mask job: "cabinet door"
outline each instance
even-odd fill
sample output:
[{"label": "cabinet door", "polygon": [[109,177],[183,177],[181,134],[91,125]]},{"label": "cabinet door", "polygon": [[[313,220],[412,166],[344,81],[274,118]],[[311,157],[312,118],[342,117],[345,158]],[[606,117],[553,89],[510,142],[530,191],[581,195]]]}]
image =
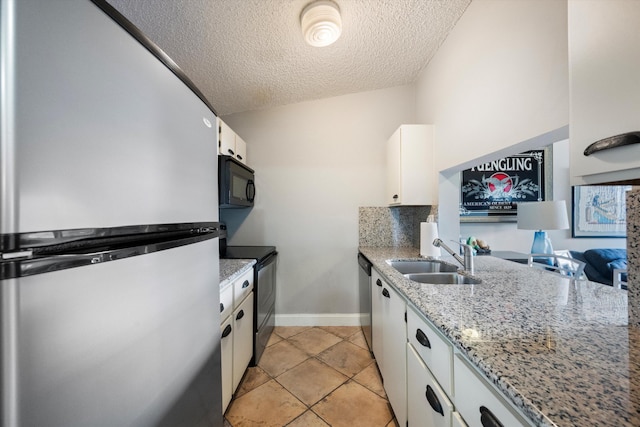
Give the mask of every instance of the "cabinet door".
[{"label": "cabinet door", "polygon": [[234,285],[229,283],[225,288],[220,294],[220,318],[223,319],[227,318],[232,312],[234,307],[233,295],[234,289]]},{"label": "cabinet door", "polygon": [[436,331],[432,325],[421,317],[413,309],[407,309],[407,322],[408,339],[447,395],[453,396],[453,349],[450,343]]},{"label": "cabinet door", "polygon": [[235,156],[235,140],[236,136],[233,130],[225,123],[222,120],[218,119],[219,128],[219,154],[231,156]]},{"label": "cabinet door", "polygon": [[590,144],[598,140],[628,132],[640,131],[640,81],[637,76],[640,65],[640,32],[637,27],[640,20],[640,2],[624,0],[593,1],[571,0],[568,4],[568,19],[570,79],[570,139],[571,153],[570,166],[573,185],[584,184],[594,184],[619,180],[640,178],[640,144],[615,148],[584,156],[583,152]]},{"label": "cabinet door", "polygon": [[382,374],[384,381],[384,387],[397,420],[400,426],[406,425],[406,349],[407,341],[405,315],[406,311],[406,304],[403,298],[387,284],[383,283],[382,295],[383,343],[383,365]]},{"label": "cabinet door", "polygon": [[247,163],[247,156],[246,143],[240,136],[236,134],[235,139],[235,158],[239,161],[245,164]]},{"label": "cabinet door", "polygon": [[237,308],[242,301],[250,294],[253,289],[254,275],[254,269],[252,268],[247,271],[240,277],[235,280],[233,284],[234,292],[234,300],[233,309]]},{"label": "cabinet door", "polygon": [[428,368],[422,361],[411,345],[409,343],[407,353],[407,394],[408,416],[409,426],[414,427],[422,426],[429,427],[448,427],[451,425],[453,406],[446,394],[440,387],[430,373]]},{"label": "cabinet door", "polygon": [[400,174],[401,162],[401,129],[399,128],[390,138],[387,143],[387,190],[386,197],[390,205],[402,204],[401,189],[401,178]]},{"label": "cabinet door", "polygon": [[387,142],[387,192],[386,197],[390,205],[432,205],[437,203],[437,181],[438,175],[434,162],[433,125],[402,125],[390,138]]},{"label": "cabinet door", "polygon": [[486,425],[500,425],[513,427],[530,425],[512,406],[501,397],[497,391],[482,378],[478,372],[465,361],[460,355],[456,355],[454,359],[455,405],[457,410],[465,420],[469,427],[482,427]]},{"label": "cabinet door", "polygon": [[452,427],[468,427],[466,423],[464,421],[459,412],[453,412],[452,417]]},{"label": "cabinet door", "polygon": [[246,298],[234,312],[232,317],[233,321],[233,391],[235,392],[253,355],[253,314],[254,294],[250,293]]},{"label": "cabinet door", "polygon": [[223,412],[225,411],[231,400],[233,392],[233,336],[232,317],[228,316],[221,324],[221,340],[220,344],[221,350],[222,402]]},{"label": "cabinet door", "polygon": [[403,125],[401,129],[400,172],[401,204],[406,205],[431,205],[437,203],[437,187],[436,182],[437,172],[435,168],[433,156],[433,125]]},{"label": "cabinet door", "polygon": [[372,300],[371,304],[372,326],[372,350],[380,371],[382,369],[383,357],[383,350],[384,346],[382,330],[383,326],[382,311],[382,297],[383,281],[380,275],[375,269],[372,269],[371,287],[372,285],[371,294]]}]

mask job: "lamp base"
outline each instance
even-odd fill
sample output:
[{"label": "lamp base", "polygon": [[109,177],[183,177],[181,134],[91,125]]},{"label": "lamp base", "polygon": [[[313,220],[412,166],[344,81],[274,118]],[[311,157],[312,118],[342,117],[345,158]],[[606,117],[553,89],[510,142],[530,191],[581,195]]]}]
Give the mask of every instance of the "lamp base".
[{"label": "lamp base", "polygon": [[[553,251],[552,244],[545,231],[540,230],[535,232],[532,246],[531,251],[532,254],[538,254],[543,253],[552,255]],[[548,258],[536,258],[535,261],[544,264],[553,265],[552,259]]]}]

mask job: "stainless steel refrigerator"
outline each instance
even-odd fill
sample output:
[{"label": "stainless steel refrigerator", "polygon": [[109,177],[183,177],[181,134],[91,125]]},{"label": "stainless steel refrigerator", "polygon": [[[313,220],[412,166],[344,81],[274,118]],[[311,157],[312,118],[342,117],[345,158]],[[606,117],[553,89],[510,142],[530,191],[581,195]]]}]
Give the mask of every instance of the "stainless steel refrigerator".
[{"label": "stainless steel refrigerator", "polygon": [[216,115],[205,98],[171,60],[103,0],[0,0],[0,270],[2,426],[222,426],[220,382],[219,294]]}]

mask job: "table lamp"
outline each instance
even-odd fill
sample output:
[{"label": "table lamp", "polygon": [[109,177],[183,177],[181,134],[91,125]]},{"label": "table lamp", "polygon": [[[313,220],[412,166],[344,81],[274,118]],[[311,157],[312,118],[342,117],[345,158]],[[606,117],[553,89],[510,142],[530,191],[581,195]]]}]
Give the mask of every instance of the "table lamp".
[{"label": "table lamp", "polygon": [[558,201],[524,202],[517,204],[517,228],[527,230],[536,230],[531,250],[531,253],[538,253],[553,254],[553,248],[550,240],[547,235],[545,230],[567,229],[569,226],[565,200]]}]

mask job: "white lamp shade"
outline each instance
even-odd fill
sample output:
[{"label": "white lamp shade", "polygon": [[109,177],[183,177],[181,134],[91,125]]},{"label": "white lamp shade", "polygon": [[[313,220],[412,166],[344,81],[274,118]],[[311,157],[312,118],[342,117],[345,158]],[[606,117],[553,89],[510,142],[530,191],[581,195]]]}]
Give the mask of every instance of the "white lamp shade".
[{"label": "white lamp shade", "polygon": [[565,229],[569,228],[566,204],[564,200],[556,201],[530,202],[517,203],[517,228],[527,230],[550,230]]},{"label": "white lamp shade", "polygon": [[303,9],[301,16],[301,24],[302,30],[305,40],[309,45],[317,47],[327,46],[333,43],[340,37],[342,26],[341,17],[337,5],[330,1],[321,0],[310,4]]}]

